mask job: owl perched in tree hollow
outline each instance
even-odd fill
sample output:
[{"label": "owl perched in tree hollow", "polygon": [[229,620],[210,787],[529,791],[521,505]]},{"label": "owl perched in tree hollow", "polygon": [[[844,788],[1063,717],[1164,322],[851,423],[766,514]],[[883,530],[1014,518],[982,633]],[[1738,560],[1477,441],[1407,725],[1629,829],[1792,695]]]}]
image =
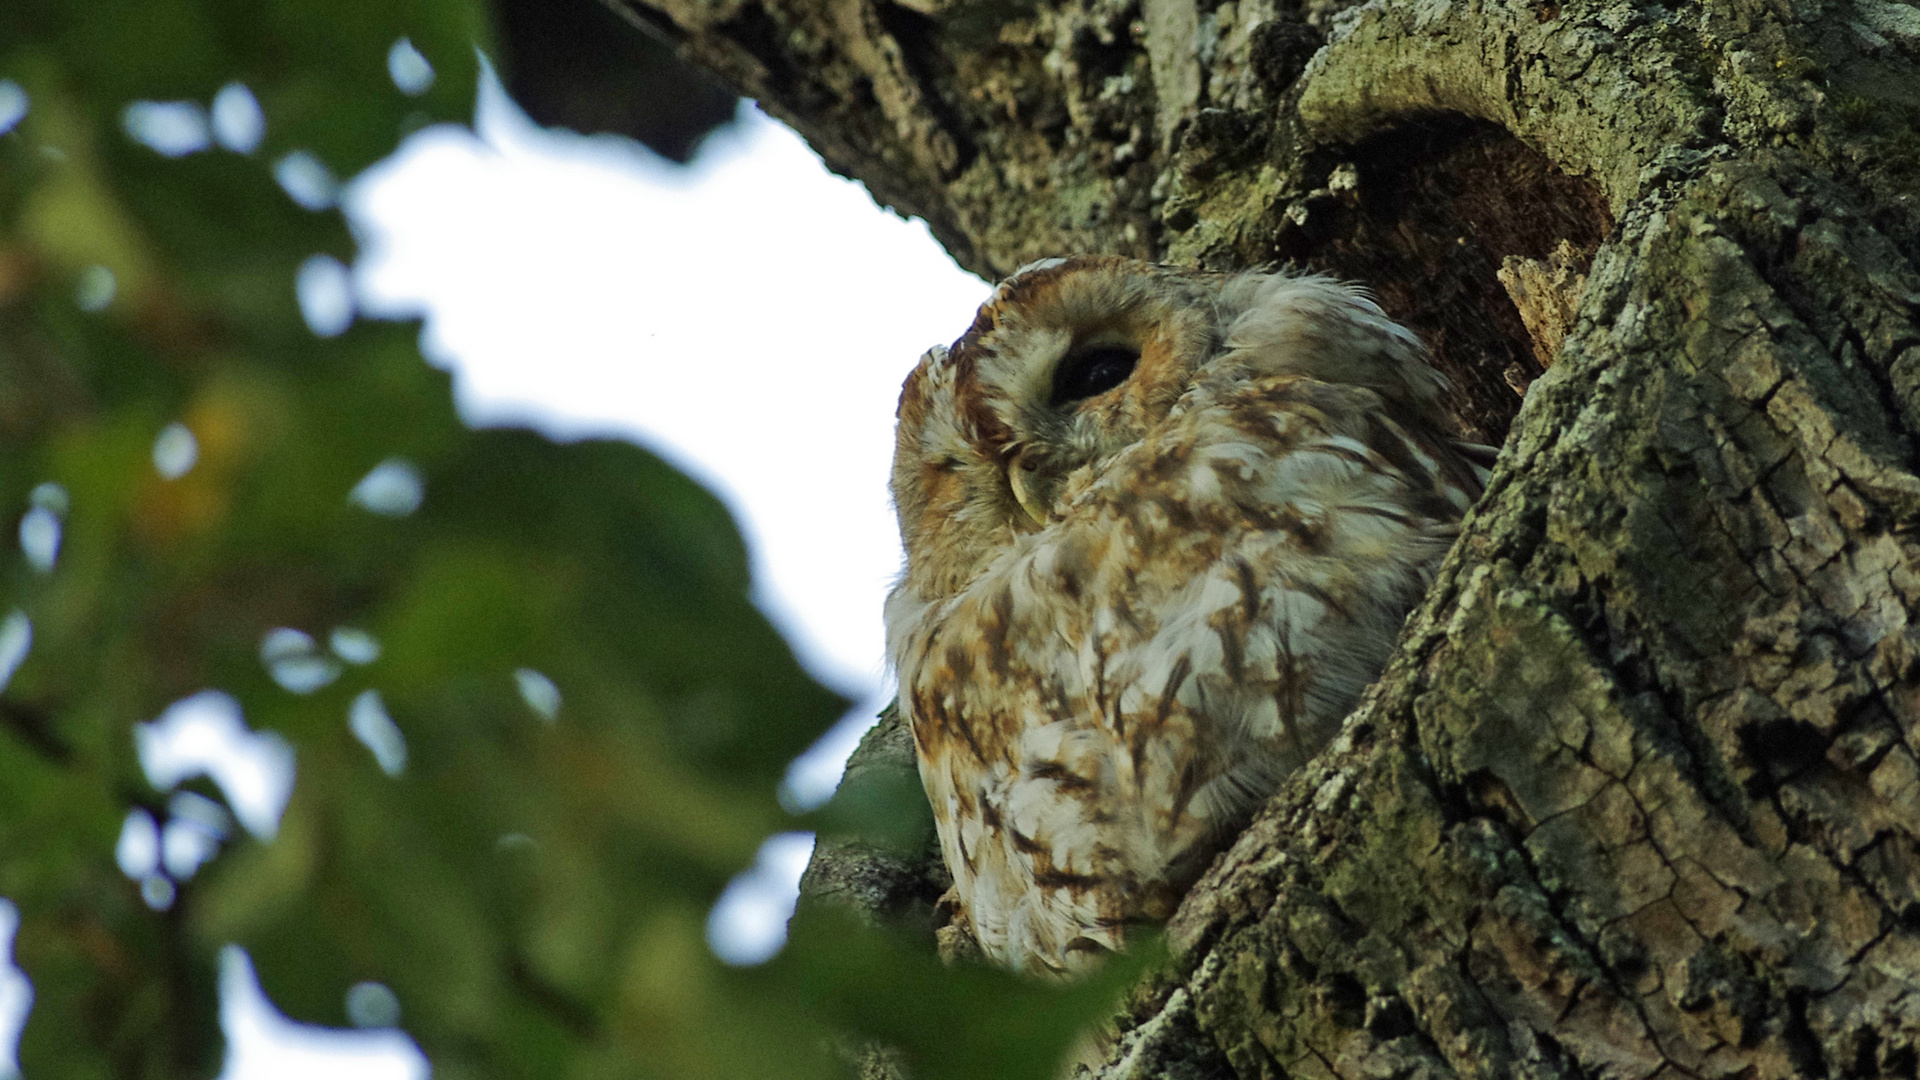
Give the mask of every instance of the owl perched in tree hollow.
[{"label": "owl perched in tree hollow", "polygon": [[1107,256],[1036,261],[1003,282],[953,348],[929,350],[902,387],[892,485],[908,565],[886,604],[889,649],[956,896],[984,953],[1011,968],[1063,975],[1122,945],[1127,924],[1166,918],[1212,858],[1289,773],[1319,749],[1385,663],[1398,631],[1483,485],[1486,449],[1454,442],[1439,402],[1444,380],[1425,363],[1422,345],[1356,289],[1315,275],[1200,273]]}]

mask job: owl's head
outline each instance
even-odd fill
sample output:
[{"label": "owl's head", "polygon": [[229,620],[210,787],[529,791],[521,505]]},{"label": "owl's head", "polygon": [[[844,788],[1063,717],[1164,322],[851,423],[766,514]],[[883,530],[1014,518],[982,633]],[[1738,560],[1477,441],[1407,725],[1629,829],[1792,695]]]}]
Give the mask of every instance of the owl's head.
[{"label": "owl's head", "polygon": [[1392,404],[1436,416],[1443,379],[1426,364],[1419,339],[1387,318],[1360,290],[1318,276],[1252,273],[1225,275],[1150,264],[1113,256],[1080,256],[1032,262],[1001,283],[958,342],[926,352],[902,388],[891,486],[908,563],[904,586],[929,599],[958,591],[1019,534],[1040,530],[1062,510],[1062,495],[1167,420],[1196,382],[1292,374],[1373,388]]}]

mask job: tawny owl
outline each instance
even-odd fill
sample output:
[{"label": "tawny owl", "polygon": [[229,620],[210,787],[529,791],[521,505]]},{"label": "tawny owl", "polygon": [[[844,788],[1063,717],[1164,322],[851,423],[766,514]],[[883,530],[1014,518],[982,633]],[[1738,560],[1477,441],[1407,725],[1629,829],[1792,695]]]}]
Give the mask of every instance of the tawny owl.
[{"label": "tawny owl", "polygon": [[1356,289],[1316,275],[1200,273],[1107,256],[1036,261],[1003,282],[953,348],[929,350],[903,386],[892,485],[908,565],[886,604],[889,647],[945,858],[974,935],[989,958],[1013,968],[1062,975],[1121,945],[1128,924],[1165,918],[1214,856],[1285,776],[1323,745],[1385,662],[1396,635],[1485,480],[1485,448],[1455,443],[1438,401],[1444,380],[1426,364],[1421,343]]}]

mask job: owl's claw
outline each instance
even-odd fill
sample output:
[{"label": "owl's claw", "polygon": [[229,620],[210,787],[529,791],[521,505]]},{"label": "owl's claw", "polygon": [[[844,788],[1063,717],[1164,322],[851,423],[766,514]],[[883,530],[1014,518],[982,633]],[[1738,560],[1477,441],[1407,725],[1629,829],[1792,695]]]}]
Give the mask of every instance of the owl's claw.
[{"label": "owl's claw", "polygon": [[951,966],[963,963],[980,961],[983,953],[972,931],[970,921],[956,888],[949,888],[937,901],[935,909],[936,930],[935,935],[936,950],[943,963]]}]

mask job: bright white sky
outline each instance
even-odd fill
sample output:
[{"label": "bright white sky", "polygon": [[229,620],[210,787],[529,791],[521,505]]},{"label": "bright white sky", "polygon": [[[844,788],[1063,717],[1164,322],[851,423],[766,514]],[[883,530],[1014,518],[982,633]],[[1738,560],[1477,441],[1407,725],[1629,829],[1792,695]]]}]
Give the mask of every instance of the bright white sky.
[{"label": "bright white sky", "polygon": [[630,142],[539,129],[491,86],[483,89],[475,133],[452,126],[423,131],[349,187],[345,202],[364,245],[356,271],[365,307],[387,314],[426,314],[425,353],[456,372],[460,408],[476,424],[529,423],[557,437],[610,434],[634,439],[661,453],[723,495],[741,519],[755,553],[763,603],[817,673],[836,685],[872,693],[882,677],[880,598],[901,560],[885,486],[899,383],[926,347],[958,336],[989,287],[956,267],[919,224],[879,210],[862,187],[829,174],[799,138],[750,107],[737,127],[709,140],[692,168],[674,167]]},{"label": "bright white sky", "polygon": [[[424,317],[423,353],[452,372],[461,414],[474,425],[528,425],[559,439],[616,436],[645,444],[703,482],[731,506],[753,552],[756,598],[817,677],[861,701],[832,733],[793,768],[784,795],[794,806],[814,806],[830,793],[847,755],[890,693],[883,662],[882,600],[901,558],[886,488],[897,388],[922,351],[963,331],[989,286],[953,265],[924,227],[879,209],[859,185],[831,175],[797,136],[748,107],[735,127],[709,140],[692,167],[675,167],[627,140],[542,130],[525,118],[487,75],[473,126],[424,129],[345,188],[340,201],[362,242],[349,293],[337,265],[303,269],[300,298],[317,330],[337,332],[356,305],[363,316]],[[349,1069],[368,1080],[423,1080],[430,1067],[399,1031],[332,1031],[292,1024],[264,998],[245,952],[231,946],[221,958],[222,1025],[229,1039],[224,1079],[334,1077]],[[141,759],[162,791],[181,775],[210,771],[238,812],[259,803],[273,820],[254,833],[269,836],[286,797],[278,770],[234,763],[284,751],[270,735],[255,735],[221,694],[185,700],[148,731]],[[708,931],[716,952],[731,962],[758,962],[779,947],[811,835],[776,835],[717,904]],[[31,992],[8,964],[14,909],[0,899],[0,1077],[5,1075]],[[131,818],[116,856],[130,875],[149,877],[176,830]],[[179,148],[128,120],[129,134],[170,155],[207,147],[207,122],[187,103],[161,119],[190,121]],[[225,147],[248,150],[259,132],[229,137],[216,99],[212,135]],[[185,736],[218,729],[232,746],[204,754]],[[310,190],[281,176],[293,198],[331,199],[330,181]],[[218,842],[201,839],[165,856],[208,858]],[[236,785],[261,787],[260,798],[236,800]]]},{"label": "bright white sky", "polygon": [[[482,88],[474,131],[450,126],[422,131],[348,187],[344,202],[363,242],[356,274],[363,309],[387,315],[426,315],[423,352],[454,371],[462,414],[477,424],[527,423],[559,438],[610,434],[644,443],[707,484],[731,505],[752,549],[760,602],[819,678],[863,700],[853,715],[870,719],[884,699],[881,599],[901,560],[886,487],[898,386],[927,345],[949,341],[966,327],[989,286],[956,266],[920,224],[879,209],[861,186],[830,174],[797,136],[749,107],[738,125],[709,140],[692,167],[675,167],[629,141],[541,129],[526,119],[489,77]],[[803,806],[824,799],[862,726],[854,718],[791,778],[792,796]]]}]

